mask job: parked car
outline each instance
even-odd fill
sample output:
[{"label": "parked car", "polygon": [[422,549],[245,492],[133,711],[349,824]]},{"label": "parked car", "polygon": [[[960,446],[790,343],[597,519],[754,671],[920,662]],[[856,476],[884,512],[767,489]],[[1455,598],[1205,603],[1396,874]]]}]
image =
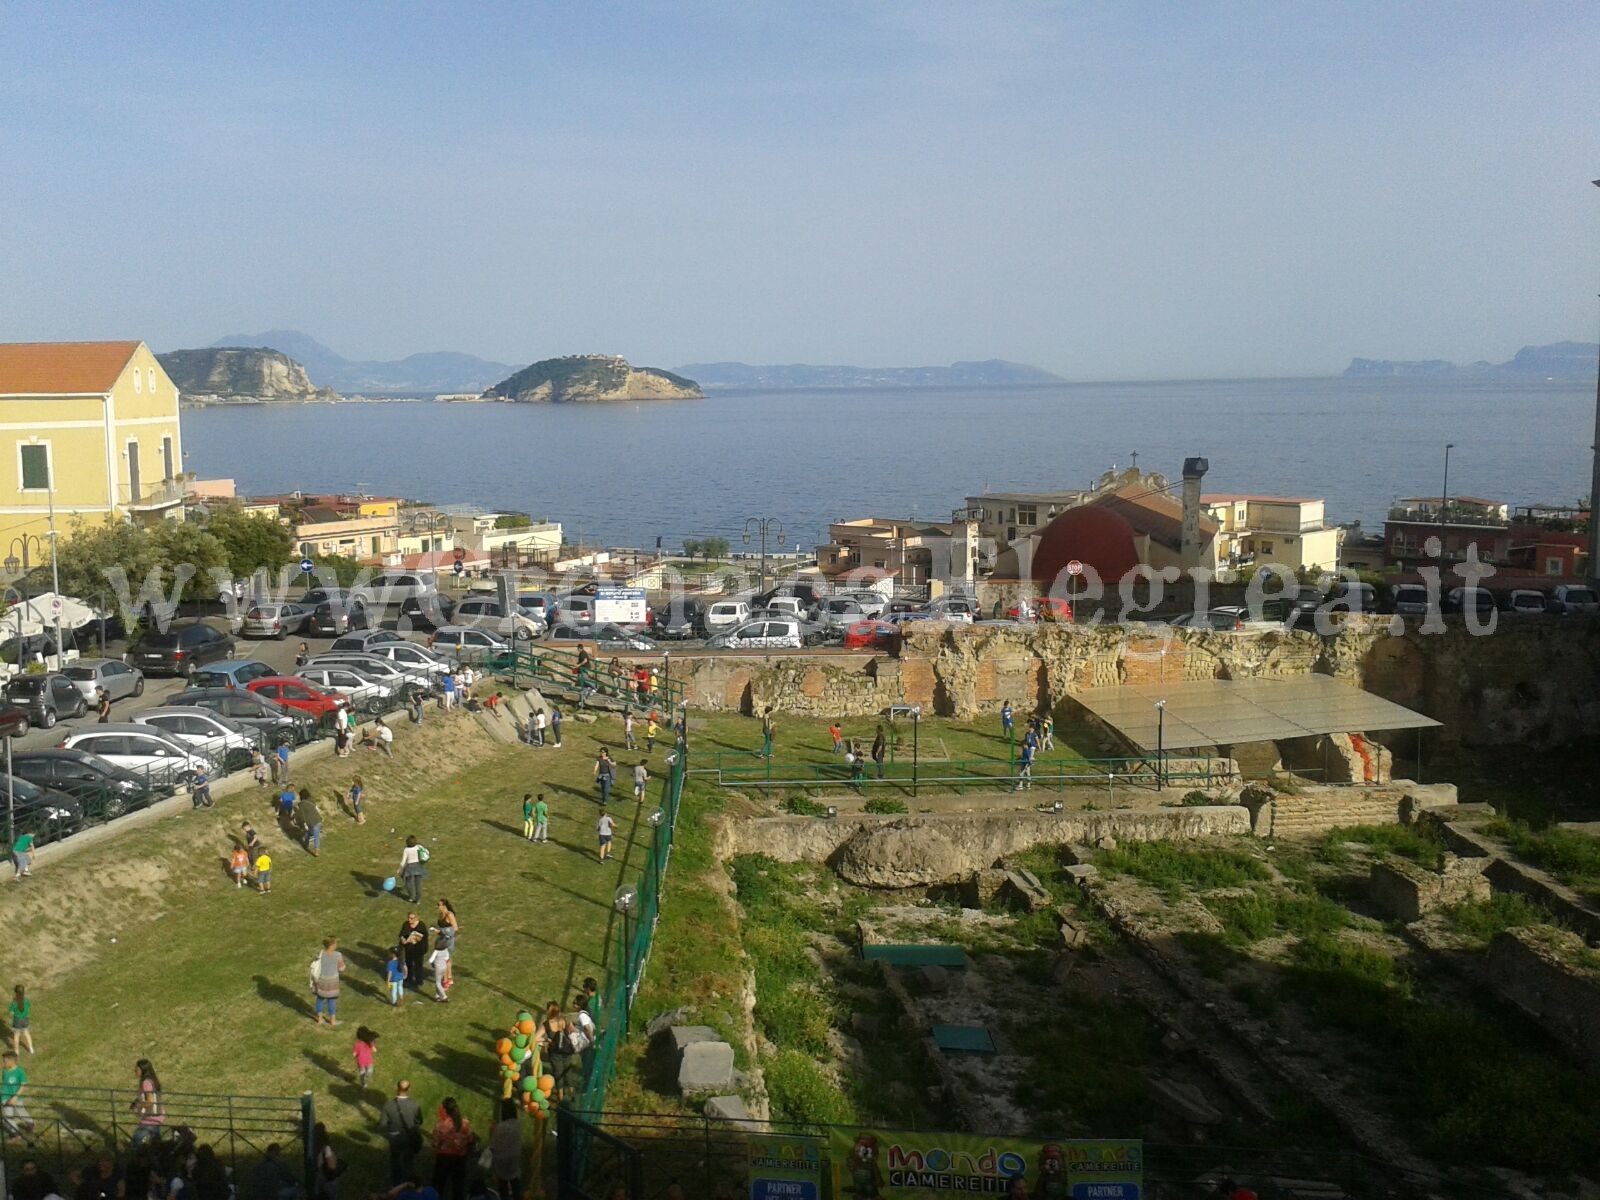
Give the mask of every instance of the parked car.
[{"label": "parked car", "polygon": [[345,704],[342,698],[317,688],[305,680],[290,676],[271,676],[250,681],[246,690],[307,714],[320,721],[330,716]]},{"label": "parked car", "polygon": [[352,709],[374,715],[380,714],[392,706],[390,702],[395,693],[393,688],[361,674],[351,666],[327,662],[319,664],[310,663],[299,669],[299,677],[326,691],[343,697]]},{"label": "parked car", "polygon": [[15,675],[7,680],[4,687],[4,696],[6,700],[26,710],[32,725],[46,729],[54,727],[59,720],[81,717],[89,711],[88,701],[72,679],[61,673]]},{"label": "parked car", "polygon": [[312,657],[306,665],[310,667],[325,666],[337,666],[351,669],[369,681],[390,688],[401,696],[417,690],[426,692],[432,687],[432,677],[424,668],[400,664],[378,655],[358,652],[326,652]]},{"label": "parked car", "polygon": [[331,649],[340,650],[365,651],[377,644],[394,642],[411,644],[403,635],[392,630],[368,627],[339,636],[332,644]]},{"label": "parked car", "polygon": [[319,601],[312,609],[306,625],[306,631],[317,636],[337,637],[351,631],[365,629],[369,623],[365,605],[359,599],[341,598]]},{"label": "parked car", "polygon": [[777,649],[786,648],[797,649],[802,646],[803,640],[799,621],[791,618],[776,618],[750,621],[734,629],[718,633],[707,641],[708,648],[744,649]]},{"label": "parked car", "polygon": [[307,713],[286,707],[243,688],[206,687],[186,689],[167,701],[167,705],[200,707],[220,714],[236,724],[257,730],[267,746],[303,744],[317,737],[317,720]]},{"label": "parked car", "polygon": [[814,609],[824,598],[815,586],[809,582],[785,581],[755,596],[751,602],[753,606],[764,607],[768,606],[771,600],[781,597],[793,597],[801,600],[807,609]]},{"label": "parked car", "polygon": [[439,596],[432,574],[396,571],[379,573],[371,578],[366,585],[353,589],[350,595],[359,599],[368,610],[398,610],[407,602],[423,597]]},{"label": "parked car", "polygon": [[437,629],[451,624],[455,608],[455,601],[449,596],[435,592],[431,592],[408,598],[401,603],[398,611],[397,624],[402,629]]},{"label": "parked car", "polygon": [[867,620],[871,617],[858,601],[852,598],[840,596],[835,596],[824,599],[818,609],[817,618],[826,627],[833,629],[844,629]]},{"label": "parked car", "polygon": [[980,616],[981,610],[976,600],[970,597],[955,595],[949,595],[933,600],[924,606],[924,611],[940,615],[947,620],[960,620],[964,617],[969,624]]},{"label": "parked car", "polygon": [[518,608],[531,616],[536,616],[547,626],[553,622],[553,615],[557,605],[557,599],[553,594],[544,592],[519,593],[515,598]]},{"label": "parked car", "polygon": [[192,687],[210,687],[243,688],[252,680],[277,674],[279,670],[260,660],[248,659],[240,660],[231,658],[215,662],[194,671],[189,678]]},{"label": "parked car", "polygon": [[145,678],[142,671],[115,659],[80,659],[64,667],[62,674],[73,681],[89,702],[97,703],[97,690],[103,688],[111,700],[141,696],[145,689]]},{"label": "parked car", "polygon": [[436,652],[462,662],[475,662],[511,652],[511,645],[509,641],[488,630],[466,626],[446,625],[436,630],[429,638],[428,646]]},{"label": "parked car", "polygon": [[1007,612],[1007,616],[1015,620],[1054,621],[1069,623],[1073,620],[1073,612],[1070,602],[1063,597],[1043,596],[1030,598],[1012,606]]},{"label": "parked car", "polygon": [[591,594],[578,593],[563,594],[557,597],[554,620],[570,624],[583,624],[592,623],[595,618],[595,597]]},{"label": "parked car", "polygon": [[503,638],[513,638],[519,641],[528,641],[541,635],[545,629],[545,623],[541,617],[531,615],[520,608],[508,615],[496,596],[476,595],[464,598],[456,605],[454,619],[455,624],[486,629]]},{"label": "parked car", "polygon": [[149,629],[128,652],[124,660],[148,674],[165,674],[191,676],[198,667],[231,656],[236,645],[233,638],[204,623]]},{"label": "parked car", "polygon": [[[26,634],[21,637],[9,636],[0,641],[0,662],[24,667],[32,663],[51,664],[58,658],[53,630],[31,634]],[[79,657],[71,632],[64,630],[62,640],[65,646],[63,661],[71,661]],[[0,621],[1,628],[5,621]]]},{"label": "parked car", "polygon": [[26,733],[30,727],[28,713],[26,709],[9,701],[0,701],[0,737],[18,737]]},{"label": "parked car", "polygon": [[446,657],[433,651],[429,647],[403,640],[369,642],[365,652],[390,661],[404,670],[424,672],[431,679],[437,679],[451,669],[451,663]]},{"label": "parked car", "polygon": [[263,740],[257,730],[237,723],[203,706],[182,706],[168,705],[154,708],[133,716],[133,723],[152,726],[169,734],[176,740],[191,746],[210,760],[230,769],[236,769],[250,762],[251,751],[261,746]]},{"label": "parked car", "polygon": [[706,608],[704,602],[696,598],[686,597],[676,597],[667,605],[653,608],[650,614],[650,634],[659,639],[682,640],[699,636],[703,630]]},{"label": "parked car", "polygon": [[71,834],[81,827],[83,820],[83,807],[81,802],[64,792],[39,784],[14,773],[9,778],[0,772],[0,805],[4,804],[9,789],[13,806],[12,818],[17,833],[33,833],[40,841],[53,841]]},{"label": "parked car", "polygon": [[1179,627],[1210,629],[1218,631],[1235,631],[1244,629],[1247,612],[1242,607],[1228,606],[1205,611],[1180,614],[1169,619],[1166,624]]},{"label": "parked car", "polygon": [[618,625],[609,623],[597,625],[577,625],[558,623],[546,636],[545,641],[552,644],[593,643],[601,650],[626,651],[642,653],[659,652],[659,644],[649,637]]},{"label": "parked car", "polygon": [[835,592],[834,597],[855,600],[868,617],[875,618],[883,614],[886,610],[889,602],[882,593],[872,589],[849,589]]},{"label": "parked car", "polygon": [[888,622],[871,619],[853,621],[846,627],[843,645],[847,648],[889,648],[893,646],[898,632],[895,626]]},{"label": "parked car", "polygon": [[1482,615],[1493,613],[1497,607],[1494,594],[1484,587],[1457,587],[1449,590],[1446,594],[1442,608],[1445,613],[1464,613],[1472,609]]},{"label": "parked car", "polygon": [[155,789],[169,791],[187,787],[200,772],[211,772],[215,764],[194,748],[178,741],[170,733],[145,725],[128,722],[89,725],[72,732],[58,744],[58,748],[82,750],[128,770],[146,780]]},{"label": "parked car", "polygon": [[130,809],[144,806],[155,792],[148,781],[120,766],[87,751],[76,749],[50,749],[14,752],[12,760],[12,771],[14,776],[70,796],[84,806],[88,815],[104,819],[113,818]]},{"label": "parked car", "polygon": [[1426,616],[1430,606],[1429,596],[1427,587],[1421,584],[1395,584],[1390,589],[1386,607],[1395,614],[1410,616]]},{"label": "parked car", "polygon": [[1498,595],[1499,607],[1502,612],[1515,615],[1545,615],[1550,609],[1552,601],[1541,591],[1534,589],[1513,589]]},{"label": "parked car", "polygon": [[785,618],[803,621],[809,617],[815,607],[806,603],[801,597],[781,595],[770,598],[758,607],[759,611],[775,615],[779,620]]},{"label": "parked car", "polygon": [[244,613],[240,630],[240,635],[246,637],[283,639],[291,633],[298,635],[304,633],[312,614],[312,607],[289,602],[251,605]]},{"label": "parked car", "polygon": [[714,634],[743,624],[748,621],[751,609],[749,604],[742,600],[730,600],[712,602],[704,615],[703,626],[707,635]]},{"label": "parked car", "polygon": [[1555,588],[1552,596],[1553,600],[1563,614],[1571,615],[1580,614],[1592,614],[1600,612],[1600,596],[1593,587],[1581,585],[1560,585]]}]

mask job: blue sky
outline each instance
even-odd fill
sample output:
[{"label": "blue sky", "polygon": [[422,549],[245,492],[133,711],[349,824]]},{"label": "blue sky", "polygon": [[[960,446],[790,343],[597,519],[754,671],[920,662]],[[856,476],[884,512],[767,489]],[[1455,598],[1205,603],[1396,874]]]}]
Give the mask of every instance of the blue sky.
[{"label": "blue sky", "polygon": [[1592,337],[1600,318],[1600,150],[1600,5],[911,4],[30,4],[0,5],[0,338],[142,337],[161,350],[274,327],[300,328],[352,358],[451,348],[517,363],[559,353],[608,352],[657,366],[718,359],[909,364],[1004,356],[1086,379],[1335,373],[1351,357],[1503,358],[1525,343]]}]

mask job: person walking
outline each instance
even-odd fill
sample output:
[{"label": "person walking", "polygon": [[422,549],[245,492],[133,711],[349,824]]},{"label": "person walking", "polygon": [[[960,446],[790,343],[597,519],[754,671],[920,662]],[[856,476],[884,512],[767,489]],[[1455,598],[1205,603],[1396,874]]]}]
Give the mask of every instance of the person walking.
[{"label": "person walking", "polygon": [[562,714],[559,706],[552,705],[550,723],[554,748],[562,748]]},{"label": "person walking", "polygon": [[884,728],[880,723],[876,729],[875,737],[871,749],[871,756],[875,765],[877,778],[881,780],[885,777],[885,764],[887,744]]},{"label": "person walking", "polygon": [[634,766],[633,775],[634,795],[636,803],[643,804],[649,779],[649,773],[645,761],[641,760]]},{"label": "person walking", "polygon": [[147,1140],[158,1138],[165,1119],[165,1114],[161,1096],[161,1084],[150,1059],[139,1059],[135,1065],[138,1079],[136,1096],[130,1107],[138,1115],[138,1121],[130,1141],[131,1146],[137,1147]]},{"label": "person walking", "polygon": [[364,799],[365,795],[362,777],[358,773],[353,778],[348,794],[350,808],[355,821],[359,825],[365,824]]},{"label": "person walking", "polygon": [[447,668],[441,682],[442,698],[442,705],[445,711],[450,711],[456,706],[457,682],[453,670]]},{"label": "person walking", "polygon": [[1032,768],[1035,750],[1032,740],[1025,740],[1018,761],[1018,773],[1017,782],[1014,790],[1018,792],[1032,787]]},{"label": "person walking", "polygon": [[26,1106],[24,1098],[28,1080],[27,1074],[19,1064],[18,1054],[13,1050],[0,1055],[0,1125],[6,1138],[31,1138],[35,1129],[35,1124]]},{"label": "person walking", "polygon": [[320,856],[320,846],[323,818],[319,807],[307,792],[302,798],[299,807],[299,815],[301,823],[305,830],[304,847],[312,856]]},{"label": "person walking", "polygon": [[415,1160],[422,1147],[422,1124],[420,1107],[410,1094],[410,1080],[402,1079],[397,1082],[395,1095],[384,1104],[380,1114],[381,1128],[389,1149],[389,1177],[392,1185],[417,1182],[414,1167]]},{"label": "person walking", "polygon": [[97,723],[109,723],[111,714],[111,701],[107,690],[100,686],[97,690]]},{"label": "person walking", "polygon": [[405,918],[396,940],[405,957],[405,985],[413,991],[421,992],[425,971],[425,962],[428,952],[428,929],[416,912],[412,911]]},{"label": "person walking", "polygon": [[844,752],[844,746],[842,729],[839,721],[835,720],[829,727],[829,733],[832,739],[834,754],[839,755]]},{"label": "person walking", "polygon": [[434,1158],[432,1185],[444,1200],[447,1188],[450,1200],[464,1200],[467,1160],[474,1141],[470,1122],[464,1118],[455,1097],[446,1097],[440,1105],[432,1135]]},{"label": "person walking", "polygon": [[760,753],[761,757],[772,758],[775,730],[772,707],[768,706],[764,711],[761,723],[762,733],[762,747]]},{"label": "person walking", "polygon": [[236,841],[230,855],[229,873],[236,881],[236,889],[242,890],[250,868],[250,857],[249,853],[242,844]]},{"label": "person walking", "polygon": [[1043,716],[1040,726],[1041,736],[1040,749],[1047,752],[1054,750],[1053,730],[1054,726],[1053,717],[1048,713]]},{"label": "person walking", "polygon": [[549,841],[548,827],[549,819],[549,810],[543,793],[539,793],[534,804],[534,817],[533,842],[542,844]]},{"label": "person walking", "polygon": [[615,825],[609,813],[602,813],[597,824],[598,846],[599,860],[602,864],[610,859],[612,855],[612,845]]},{"label": "person walking", "polygon": [[15,984],[12,1000],[8,1006],[8,1019],[11,1029],[11,1049],[19,1054],[24,1045],[31,1056],[35,1050],[30,1028],[32,1009],[32,1001],[27,997],[24,984]]},{"label": "person walking", "polygon": [[274,772],[274,782],[286,785],[290,782],[290,752],[287,743],[280,743],[275,752],[276,766]]},{"label": "person walking", "polygon": [[625,749],[631,751],[638,750],[634,732],[634,717],[631,708],[624,711],[623,718],[623,728]]},{"label": "person walking", "polygon": [[1014,710],[1010,701],[1006,699],[1003,703],[1001,711],[1001,719],[1003,735],[1009,740],[1014,732]]},{"label": "person walking", "polygon": [[532,841],[534,837],[535,822],[534,820],[535,804],[532,793],[525,793],[522,801],[523,825],[523,835],[526,840]]},{"label": "person walking", "polygon": [[588,1011],[589,995],[581,990],[573,999],[572,1038],[581,1062],[580,1086],[588,1088],[598,1034],[597,1026],[592,1014]]},{"label": "person walking", "polygon": [[399,1006],[403,998],[404,983],[406,978],[406,969],[404,963],[404,951],[398,946],[391,949],[385,968],[385,980],[388,987],[389,1000],[392,1006]]},{"label": "person walking", "polygon": [[489,1141],[490,1174],[498,1188],[499,1195],[507,1200],[519,1200],[522,1195],[522,1136],[516,1099],[507,1096],[500,1101],[498,1118],[492,1126]]},{"label": "person walking", "polygon": [[356,1083],[364,1091],[370,1086],[375,1068],[376,1043],[380,1034],[363,1025],[358,1027],[352,1049],[352,1053],[356,1066]]},{"label": "person walking", "polygon": [[30,832],[24,832],[16,837],[12,845],[12,854],[15,872],[14,881],[18,882],[31,876],[31,863],[34,850],[35,836]]},{"label": "person walking", "polygon": [[653,753],[654,745],[659,736],[658,713],[651,711],[646,727],[646,754]]},{"label": "person walking", "polygon": [[615,774],[615,765],[606,748],[602,747],[599,752],[593,774],[598,784],[600,793],[600,804],[603,808],[607,805]]},{"label": "person walking", "polygon": [[420,846],[415,836],[408,836],[405,845],[397,874],[405,889],[405,896],[411,904],[420,903],[422,879],[426,871],[426,860],[424,847]]},{"label": "person walking", "polygon": [[312,988],[315,998],[315,1020],[318,1025],[323,1024],[325,1014],[329,1025],[336,1028],[339,1023],[336,1014],[337,1002],[341,989],[340,975],[347,969],[346,961],[338,949],[337,939],[331,936],[323,938],[323,948],[312,964]]},{"label": "person walking", "polygon": [[307,642],[301,641],[297,646],[294,665],[298,668],[304,667],[309,662],[310,656],[310,650]]},{"label": "person walking", "polygon": [[534,735],[534,745],[541,747],[545,746],[546,713],[542,707],[535,712],[533,725]]}]

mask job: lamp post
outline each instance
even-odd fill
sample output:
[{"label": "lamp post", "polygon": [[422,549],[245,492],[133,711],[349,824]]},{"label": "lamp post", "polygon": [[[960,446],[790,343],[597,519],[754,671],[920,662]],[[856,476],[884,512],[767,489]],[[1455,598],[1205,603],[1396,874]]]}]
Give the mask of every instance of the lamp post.
[{"label": "lamp post", "polygon": [[631,917],[637,895],[636,888],[629,883],[618,888],[614,897],[614,908],[623,918],[623,938],[621,958],[625,1003],[623,1009],[625,1022],[627,1013],[631,1007],[633,982],[632,975],[632,952]]},{"label": "lamp post", "polygon": [[[1590,504],[1588,576],[1592,584],[1600,587],[1600,376],[1597,376],[1595,437],[1592,449],[1592,474]],[[1592,181],[1595,187],[1600,187],[1600,179]]]},{"label": "lamp post", "polygon": [[1447,443],[1444,452],[1444,461],[1443,480],[1440,511],[1441,530],[1445,523],[1448,504],[1448,485],[1450,452],[1453,448],[1453,443]]},{"label": "lamp post", "polygon": [[58,533],[55,526],[53,502],[53,475],[47,479],[49,486],[47,493],[50,549],[53,596],[52,602],[55,619],[55,639],[57,658],[57,671],[62,670],[64,665],[64,652],[61,633],[61,616],[63,605],[60,591],[57,546]]},{"label": "lamp post", "polygon": [[781,544],[784,539],[783,525],[776,517],[749,517],[746,521],[743,542],[748,545],[752,540],[752,533],[758,533],[760,544],[759,591],[765,592],[766,588],[767,549],[769,537],[776,543]]},{"label": "lamp post", "polygon": [[[4,563],[8,577],[25,579],[33,565],[30,555],[30,547],[42,553],[44,544],[38,534],[26,534],[13,538],[9,548],[10,552]],[[26,607],[28,599],[25,584],[21,589],[22,605],[17,614],[18,667],[21,668],[22,628],[24,614],[22,608]],[[58,627],[58,645],[59,649],[59,631]],[[56,594],[59,598],[59,587]]]},{"label": "lamp post", "polygon": [[1164,790],[1165,776],[1164,743],[1164,718],[1166,701],[1162,699],[1155,702],[1158,717],[1157,776],[1157,792]]}]

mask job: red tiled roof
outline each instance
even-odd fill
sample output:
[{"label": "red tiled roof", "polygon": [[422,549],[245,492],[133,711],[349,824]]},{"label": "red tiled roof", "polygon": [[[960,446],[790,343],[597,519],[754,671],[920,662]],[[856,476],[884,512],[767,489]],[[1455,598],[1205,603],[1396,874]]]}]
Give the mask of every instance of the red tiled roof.
[{"label": "red tiled roof", "polygon": [[0,395],[93,395],[109,391],[140,344],[137,340],[108,342],[15,343],[0,345]]}]

